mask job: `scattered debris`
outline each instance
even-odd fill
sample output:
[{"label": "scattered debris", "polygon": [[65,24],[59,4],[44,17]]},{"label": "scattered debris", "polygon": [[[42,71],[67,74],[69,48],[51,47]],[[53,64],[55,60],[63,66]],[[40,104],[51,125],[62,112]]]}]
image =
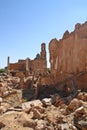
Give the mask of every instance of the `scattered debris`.
[{"label": "scattered debris", "polygon": [[[86,130],[87,128],[87,92],[78,91],[78,93],[74,95],[75,94],[71,94],[65,97],[56,91],[58,89],[54,89],[52,86],[51,88],[44,86],[42,88],[40,87],[38,91],[39,92],[37,98],[38,99],[34,99],[33,97],[34,97],[35,84],[37,84],[37,82],[34,82],[34,87],[33,85],[27,88],[28,87],[25,87],[28,92],[27,96],[29,97],[30,95],[28,94],[31,94],[31,96],[33,100],[31,101],[27,101],[27,100],[23,98],[23,93],[22,95],[23,89],[18,89],[21,87],[19,86],[17,88],[15,87],[16,85],[20,85],[20,79],[16,77],[9,76],[6,74],[3,75],[1,75],[0,88],[0,129],[5,130],[30,130],[45,130],[43,129],[52,130],[66,130],[64,129],[71,130],[79,130],[77,129]],[[38,81],[38,79],[34,78],[35,81]],[[40,97],[41,96],[45,98],[38,98],[39,97]],[[30,82],[31,82],[32,78],[30,79],[29,77]],[[6,93],[6,92],[8,92],[7,96]],[[43,94],[45,95],[40,95]]]}]

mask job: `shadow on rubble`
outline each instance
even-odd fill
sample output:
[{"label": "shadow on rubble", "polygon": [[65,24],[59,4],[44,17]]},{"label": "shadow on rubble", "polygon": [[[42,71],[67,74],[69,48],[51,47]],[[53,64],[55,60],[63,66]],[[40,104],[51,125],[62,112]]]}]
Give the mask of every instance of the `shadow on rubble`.
[{"label": "shadow on rubble", "polygon": [[[68,92],[67,89],[60,89],[60,87],[58,86],[39,86],[39,90],[38,88],[36,89],[34,89],[26,88],[22,90],[22,98],[28,101],[36,99],[38,99],[42,100],[44,98],[49,98],[54,95],[56,94],[60,96],[62,98],[68,97],[69,95],[73,95],[73,93]],[[66,84],[63,86],[66,87]]]},{"label": "shadow on rubble", "polygon": [[22,94],[23,99],[26,99],[27,101],[36,99],[40,99],[40,100],[44,98],[49,98],[56,94],[60,96],[58,97],[65,99],[67,103],[67,100],[70,99],[70,100],[74,98],[78,93],[78,89],[76,88],[78,88],[76,84],[76,79],[78,79],[86,73],[83,72],[81,72],[77,74],[72,76],[72,77],[67,78],[63,81],[57,83],[53,85],[48,86],[46,85],[41,85],[39,81],[39,85],[38,86],[38,82],[40,78],[39,78],[34,79],[33,77],[31,81],[30,79],[26,80],[30,83],[27,83],[27,87],[23,89]]}]

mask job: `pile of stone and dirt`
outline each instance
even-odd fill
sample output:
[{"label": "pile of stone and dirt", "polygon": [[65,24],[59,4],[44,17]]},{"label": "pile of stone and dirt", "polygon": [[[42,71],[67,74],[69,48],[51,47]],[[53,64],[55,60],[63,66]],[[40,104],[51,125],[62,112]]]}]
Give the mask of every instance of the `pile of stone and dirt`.
[{"label": "pile of stone and dirt", "polygon": [[15,106],[15,105],[19,104],[20,100],[21,102],[22,97],[22,93],[20,89],[19,90],[20,84],[20,79],[17,77],[13,77],[9,75],[8,75],[5,73],[1,73],[0,76],[0,96],[3,100],[5,103],[5,101],[9,103],[10,103],[10,104]]},{"label": "pile of stone and dirt", "polygon": [[19,89],[20,79],[15,77],[8,76],[7,74],[4,74],[0,75],[0,129],[3,130],[87,130],[87,92],[83,92],[79,91],[77,95],[74,97],[72,99],[70,95],[66,97],[59,97],[61,96],[57,93],[56,93],[48,98],[38,99],[30,101],[28,101],[22,98],[22,91],[23,90]]},{"label": "pile of stone and dirt", "polygon": [[27,102],[24,102],[19,105],[15,106],[11,104],[7,100],[7,102],[2,99],[0,109],[0,129],[3,130],[87,130],[87,93],[85,92],[82,92],[78,93],[77,97],[73,98],[67,105],[65,102],[65,100],[60,98],[59,95],[56,94],[50,98],[45,98],[41,100],[35,100]]},{"label": "pile of stone and dirt", "polygon": [[13,89],[14,90],[17,88],[19,88],[20,80],[18,77],[13,77],[9,75],[8,75],[5,73],[1,73],[0,76],[0,96],[3,96],[4,97],[12,93],[14,93]]}]

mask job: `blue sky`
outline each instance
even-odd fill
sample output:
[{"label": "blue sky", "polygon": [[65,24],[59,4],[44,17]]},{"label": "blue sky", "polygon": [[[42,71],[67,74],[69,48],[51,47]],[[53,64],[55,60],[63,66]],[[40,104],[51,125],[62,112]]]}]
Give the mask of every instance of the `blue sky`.
[{"label": "blue sky", "polygon": [[[40,52],[40,47],[41,43],[45,42],[46,43],[47,55],[48,57],[48,46],[51,39],[55,38],[59,39],[62,38],[63,33],[68,29],[70,32],[74,30],[74,27],[76,23],[84,23],[87,19],[87,0],[0,0],[0,68],[5,67],[7,64],[7,57],[10,56],[11,60],[11,62],[15,62],[19,59],[25,59],[29,56],[32,60],[35,57],[38,52]],[[49,57],[48,60],[49,62]]]}]

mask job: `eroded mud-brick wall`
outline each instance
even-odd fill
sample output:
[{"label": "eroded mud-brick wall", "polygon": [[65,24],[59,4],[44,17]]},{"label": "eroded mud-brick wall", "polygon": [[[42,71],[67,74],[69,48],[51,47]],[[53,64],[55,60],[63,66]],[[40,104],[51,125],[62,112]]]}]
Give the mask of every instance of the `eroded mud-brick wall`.
[{"label": "eroded mud-brick wall", "polygon": [[39,55],[39,52],[33,60],[29,59],[31,58],[24,59],[26,60],[21,60],[21,59],[17,61],[19,62],[15,63],[10,63],[10,59],[8,56],[8,62],[7,60],[8,66],[8,74],[13,74],[15,77],[15,75],[19,75],[20,78],[20,74],[23,73],[23,74],[28,76],[31,75],[46,75],[47,71],[47,66],[46,51],[46,47],[45,43],[42,43],[41,46],[41,51]]},{"label": "eroded mud-brick wall", "polygon": [[[82,24],[76,24],[75,26],[75,30],[73,32],[69,33],[68,30],[64,33],[63,38],[59,40],[55,39],[52,39],[49,44],[50,58],[51,69],[51,73],[54,77],[56,83],[57,82],[61,81],[67,77],[68,77],[72,76],[81,72],[86,72],[87,70],[87,22],[85,22],[85,23],[81,25]],[[84,86],[82,87],[87,88],[86,85],[87,87],[87,76],[86,73],[83,77],[83,79],[81,75],[81,80],[79,76],[79,82],[77,81],[75,81],[79,83],[78,84],[79,87]]]}]

